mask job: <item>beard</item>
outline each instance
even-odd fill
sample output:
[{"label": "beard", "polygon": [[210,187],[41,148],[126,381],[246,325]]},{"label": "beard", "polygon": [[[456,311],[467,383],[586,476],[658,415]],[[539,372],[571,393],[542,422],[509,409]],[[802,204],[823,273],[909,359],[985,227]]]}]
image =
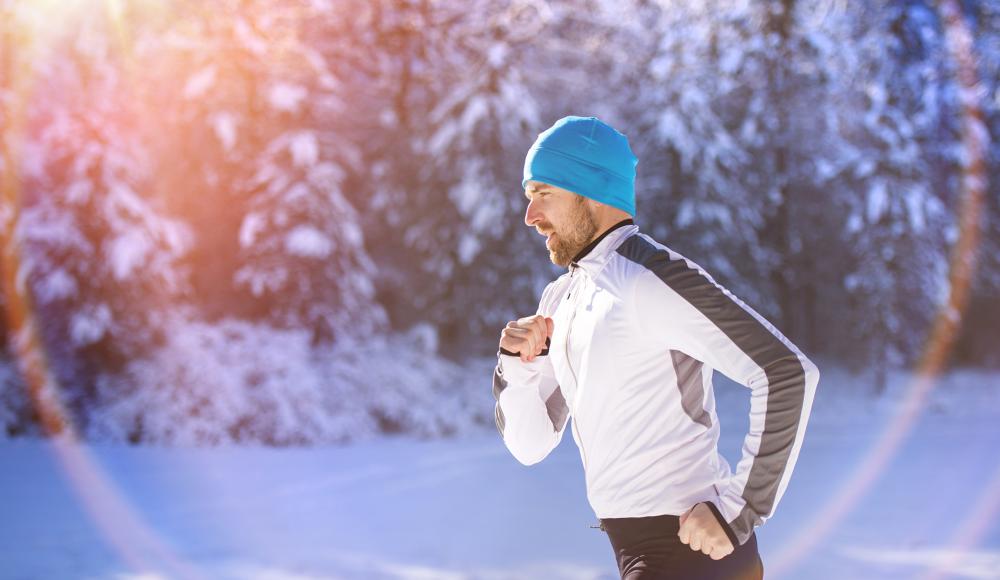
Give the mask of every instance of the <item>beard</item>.
[{"label": "beard", "polygon": [[591,212],[584,202],[583,197],[578,197],[567,220],[568,225],[562,230],[556,230],[551,227],[544,228],[544,230],[553,232],[555,236],[549,247],[550,260],[556,265],[564,267],[568,266],[572,260],[593,238],[597,231],[597,224]]}]

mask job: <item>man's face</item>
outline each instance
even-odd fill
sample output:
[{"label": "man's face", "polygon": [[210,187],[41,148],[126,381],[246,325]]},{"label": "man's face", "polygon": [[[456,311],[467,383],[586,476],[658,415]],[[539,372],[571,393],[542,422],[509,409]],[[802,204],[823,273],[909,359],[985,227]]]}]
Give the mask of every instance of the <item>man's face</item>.
[{"label": "man's face", "polygon": [[597,231],[597,224],[591,208],[585,202],[585,198],[571,191],[536,181],[529,181],[525,190],[525,194],[529,201],[525,217],[525,224],[534,228],[541,234],[547,236],[546,245],[553,263],[560,266],[568,266],[573,257],[592,240]]}]

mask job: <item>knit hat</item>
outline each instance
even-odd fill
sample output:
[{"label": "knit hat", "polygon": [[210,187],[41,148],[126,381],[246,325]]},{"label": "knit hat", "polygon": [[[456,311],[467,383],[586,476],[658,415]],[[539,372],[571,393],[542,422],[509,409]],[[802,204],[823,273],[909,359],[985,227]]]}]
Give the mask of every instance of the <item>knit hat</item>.
[{"label": "knit hat", "polygon": [[526,187],[529,180],[539,181],[562,188],[620,209],[635,216],[635,198],[634,187],[637,159],[631,150],[626,136],[595,117],[565,116],[539,135],[526,156],[523,174],[522,187]]}]

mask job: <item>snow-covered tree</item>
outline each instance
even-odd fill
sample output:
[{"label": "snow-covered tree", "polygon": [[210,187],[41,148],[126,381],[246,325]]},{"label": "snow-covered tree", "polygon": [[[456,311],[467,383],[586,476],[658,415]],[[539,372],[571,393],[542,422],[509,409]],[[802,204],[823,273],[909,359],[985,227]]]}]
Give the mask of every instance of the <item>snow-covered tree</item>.
[{"label": "snow-covered tree", "polygon": [[[563,115],[597,115],[624,131],[637,155],[639,227],[700,263],[810,353],[829,354],[886,372],[917,357],[946,287],[958,198],[972,162],[961,147],[970,130],[1000,134],[1000,36],[995,2],[963,2],[964,22],[972,31],[980,84],[960,87],[936,2],[897,0],[875,4],[821,0],[559,0],[337,0],[239,0],[118,3],[101,11],[0,0],[1,234],[21,244],[19,280],[30,293],[53,369],[72,386],[64,392],[92,435],[119,440],[184,442],[261,441],[277,444],[337,441],[389,431],[439,435],[458,431],[476,407],[473,389],[452,390],[466,369],[437,357],[491,352],[506,319],[533,311],[543,285],[561,271],[548,262],[541,237],[523,224],[525,201],[520,184],[524,155],[538,133]],[[972,312],[998,303],[1000,139],[991,140],[987,171],[990,181]],[[992,357],[995,324],[982,315],[967,318],[961,351],[972,360]],[[0,429],[22,429],[28,409],[0,372]],[[982,127],[960,121],[970,99],[980,102]],[[180,301],[195,307],[167,323]],[[29,55],[23,36],[37,35]]]},{"label": "snow-covered tree", "polygon": [[[267,320],[284,327],[308,327],[316,344],[347,336],[363,337],[384,327],[386,315],[374,299],[374,266],[368,256],[358,214],[346,189],[345,178],[357,167],[357,135],[349,133],[351,111],[336,61],[344,47],[330,45],[322,35],[336,30],[344,16],[325,3],[243,1],[209,8],[190,3],[196,22],[188,27],[169,28],[162,33],[169,51],[159,59],[160,67],[184,78],[182,98],[167,105],[186,138],[207,132],[208,138],[194,143],[198,156],[185,149],[180,162],[194,170],[179,177],[192,188],[213,192],[210,196],[191,196],[181,211],[199,216],[196,223],[205,243],[196,262],[200,287],[227,300],[228,312]],[[250,306],[242,311],[232,308],[233,298]],[[235,295],[229,288],[243,290]]]},{"label": "snow-covered tree", "polygon": [[[153,356],[129,362],[123,373],[102,376],[98,384],[99,406],[95,407],[86,433],[93,439],[121,442],[193,445],[250,442],[278,445],[323,444],[365,440],[387,432],[403,432],[427,438],[464,432],[490,423],[489,408],[481,405],[478,375],[487,365],[465,367],[434,357],[434,347],[420,331],[405,335],[373,336],[363,344],[339,341],[327,349],[310,349],[311,333],[307,328],[277,329],[268,324],[227,318],[210,324],[192,319],[193,309],[177,309],[168,323],[167,341]],[[3,374],[0,366],[0,398],[3,394]]]},{"label": "snow-covered tree", "polygon": [[738,81],[742,70],[756,65],[751,59],[757,38],[749,35],[750,9],[742,3],[710,2],[631,3],[630,18],[616,18],[616,9],[609,5],[605,22],[616,30],[615,43],[645,41],[632,51],[620,51],[619,64],[612,69],[614,87],[623,87],[627,93],[621,101],[639,157],[638,208],[640,221],[650,232],[702,264],[755,307],[772,314],[776,307],[768,298],[765,266],[770,260],[762,256],[758,236],[763,220],[758,191],[743,180],[755,160],[747,150],[759,133],[768,129],[752,125],[759,115],[747,110],[748,88]]},{"label": "snow-covered tree", "polygon": [[384,117],[389,125],[371,153],[378,157],[374,164],[377,191],[370,207],[378,213],[381,236],[374,242],[379,260],[391,269],[382,274],[382,295],[400,327],[429,320],[437,329],[447,350],[482,345],[485,336],[491,339],[513,315],[535,306],[542,281],[551,276],[536,234],[523,224],[524,200],[521,179],[524,156],[536,135],[555,119],[543,119],[525,76],[525,44],[532,37],[523,28],[524,2],[481,0],[473,5],[448,3],[405,4],[393,18],[417,23],[420,37],[414,38],[398,31],[398,26],[381,23],[383,32],[408,39],[403,47],[420,47],[387,59],[385,79],[394,91],[405,90],[401,101],[387,102]]},{"label": "snow-covered tree", "polygon": [[[227,319],[211,324],[189,320],[190,316],[177,311],[169,323],[170,333],[162,348],[149,357],[131,361],[121,374],[103,375],[98,385],[99,405],[95,407],[87,435],[100,440],[191,445],[254,441],[274,445],[316,443],[350,439],[352,430],[359,437],[373,430],[364,426],[364,400],[353,393],[341,393],[326,383],[309,362],[309,332],[305,329],[278,330],[267,325]],[[340,416],[340,430],[330,423],[328,399],[335,394],[347,394],[345,403],[353,405],[355,421]]]},{"label": "snow-covered tree", "polygon": [[[20,174],[24,205],[13,233],[23,252],[17,276],[31,287],[32,301],[57,372],[67,385],[85,389],[97,371],[118,367],[162,338],[159,328],[165,305],[187,292],[186,272],[176,262],[190,245],[190,234],[183,224],[166,216],[157,200],[145,194],[150,185],[152,163],[140,138],[133,130],[137,109],[132,105],[130,85],[114,61],[103,19],[95,16],[81,21],[81,33],[53,40],[60,49],[35,64],[32,100],[27,110],[27,127]],[[89,397],[84,391],[69,389],[80,403]]]},{"label": "snow-covered tree", "polygon": [[32,410],[21,375],[14,362],[5,352],[0,355],[0,437],[9,436],[32,431]]},{"label": "snow-covered tree", "polygon": [[269,317],[284,326],[311,328],[315,341],[346,337],[361,341],[376,331],[383,331],[386,320],[383,310],[374,300],[374,265],[367,254],[357,212],[342,194],[343,169],[332,160],[329,151],[337,146],[334,136],[321,140],[322,134],[305,128],[280,135],[265,149],[254,178],[251,202],[240,231],[243,264],[236,274],[236,281],[268,305]]},{"label": "snow-covered tree", "polygon": [[[628,106],[648,158],[663,160],[652,169],[656,192],[671,200],[663,205],[641,196],[657,215],[661,231],[681,248],[688,247],[711,268],[803,345],[819,347],[821,330],[859,364],[911,361],[940,294],[946,256],[947,202],[933,191],[947,173],[953,130],[944,120],[949,115],[948,84],[935,72],[943,68],[940,35],[927,20],[929,8],[918,2],[876,7],[809,1],[776,0],[753,3],[667,3],[640,25],[623,18],[616,26],[623,33],[636,33],[651,21],[656,43],[637,73],[622,66],[621,86],[636,87]],[[625,80],[630,74],[655,81],[655,89]],[[845,325],[843,312],[868,313]],[[906,44],[908,35],[923,44]]]},{"label": "snow-covered tree", "polygon": [[843,88],[841,107],[830,112],[841,115],[840,127],[854,148],[841,158],[839,184],[855,194],[842,196],[849,213],[841,235],[852,261],[841,282],[848,300],[841,307],[865,314],[852,322],[848,343],[861,347],[848,355],[858,364],[876,369],[876,388],[883,389],[889,369],[914,362],[929,338],[929,325],[947,294],[949,246],[955,239],[953,204],[956,193],[943,177],[954,172],[956,134],[954,81],[948,78],[940,24],[933,7],[920,2],[899,2],[877,10],[859,5],[852,8],[853,35],[848,39],[849,52],[841,50],[839,58],[829,55],[840,67],[838,78]]}]

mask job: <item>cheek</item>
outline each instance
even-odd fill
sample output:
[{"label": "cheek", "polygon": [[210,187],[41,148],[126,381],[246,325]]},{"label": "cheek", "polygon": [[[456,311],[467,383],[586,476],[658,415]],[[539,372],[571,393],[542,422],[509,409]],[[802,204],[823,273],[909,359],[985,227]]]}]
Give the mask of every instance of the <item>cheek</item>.
[{"label": "cheek", "polygon": [[558,227],[559,221],[557,216],[553,215],[553,212],[549,211],[543,209],[536,214],[540,217],[541,223],[550,228]]},{"label": "cheek", "polygon": [[566,218],[570,217],[564,209],[563,207],[558,210],[554,209],[550,210],[546,216],[552,224],[564,229],[569,220]]}]

